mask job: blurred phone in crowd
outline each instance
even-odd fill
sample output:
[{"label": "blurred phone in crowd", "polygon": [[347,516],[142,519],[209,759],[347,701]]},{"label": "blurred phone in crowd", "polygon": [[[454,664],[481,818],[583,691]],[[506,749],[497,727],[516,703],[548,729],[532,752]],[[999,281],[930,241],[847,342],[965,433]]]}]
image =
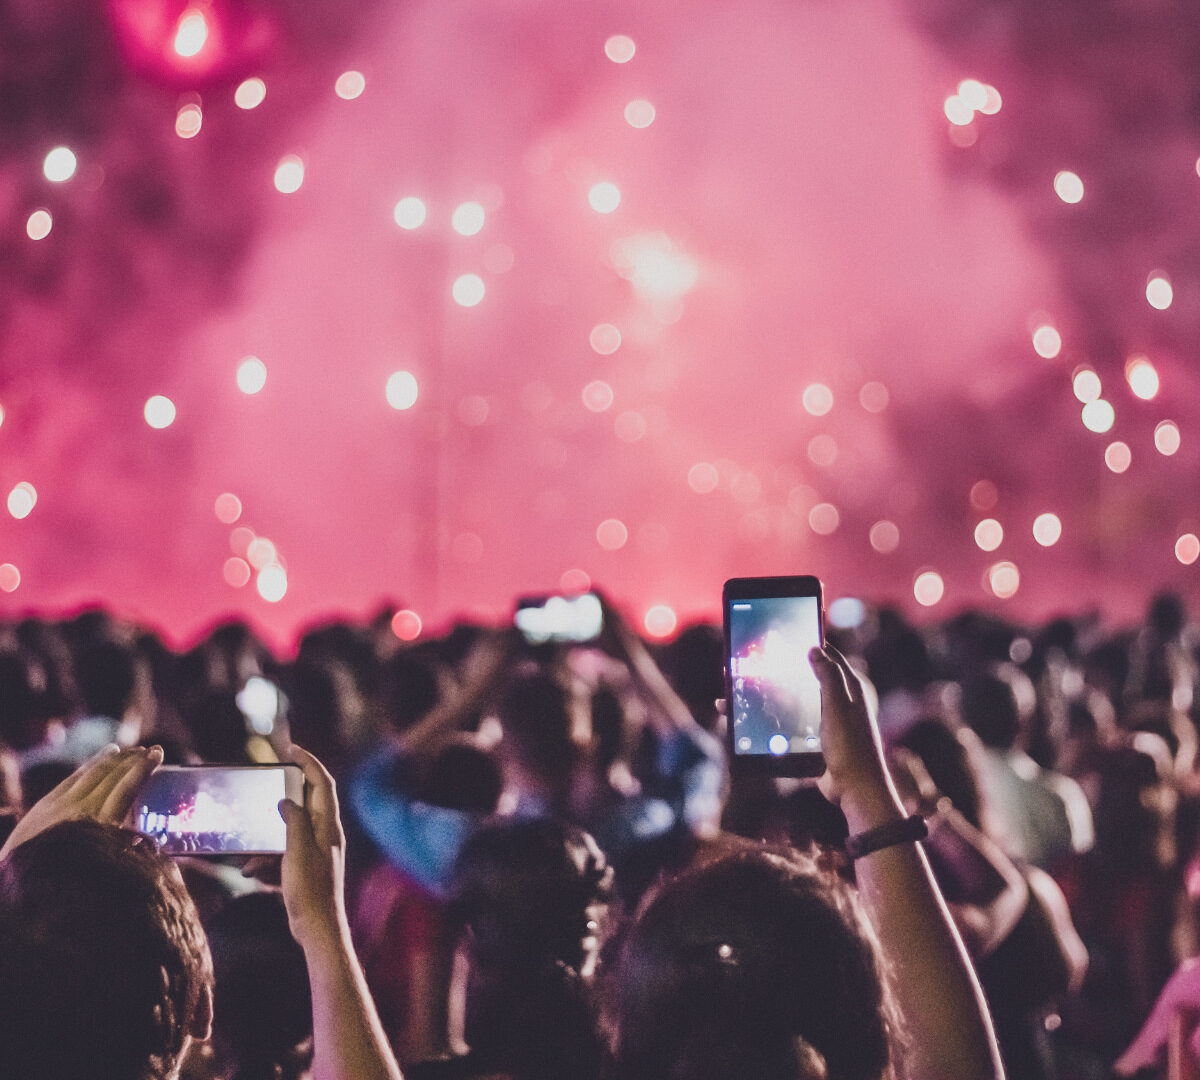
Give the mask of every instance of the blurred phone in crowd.
[{"label": "blurred phone in crowd", "polygon": [[554,643],[584,644],[596,640],[604,629],[603,610],[600,598],[594,593],[587,592],[574,596],[555,595],[522,597],[518,600],[513,622],[530,645]]}]

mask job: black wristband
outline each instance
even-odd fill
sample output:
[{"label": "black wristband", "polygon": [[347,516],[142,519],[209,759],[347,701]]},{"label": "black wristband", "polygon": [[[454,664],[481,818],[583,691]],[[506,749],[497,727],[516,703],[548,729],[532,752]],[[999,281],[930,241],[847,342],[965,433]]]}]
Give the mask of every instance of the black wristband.
[{"label": "black wristband", "polygon": [[919,815],[914,815],[906,819],[890,822],[881,826],[848,837],[844,845],[844,852],[851,860],[855,860],[873,852],[903,843],[922,840],[928,836],[928,829],[925,819]]}]

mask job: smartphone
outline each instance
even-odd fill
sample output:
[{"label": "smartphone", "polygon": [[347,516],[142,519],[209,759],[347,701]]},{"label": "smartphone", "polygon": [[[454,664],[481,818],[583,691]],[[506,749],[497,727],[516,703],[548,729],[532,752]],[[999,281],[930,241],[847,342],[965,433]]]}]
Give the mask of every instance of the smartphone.
[{"label": "smartphone", "polygon": [[160,766],[143,785],[134,804],[134,828],[155,840],[161,853],[175,855],[280,854],[286,849],[286,831],[277,803],[286,798],[303,805],[304,778],[300,768],[292,764],[247,765]]},{"label": "smartphone", "polygon": [[513,621],[529,644],[537,645],[552,642],[576,644],[584,644],[598,639],[603,629],[603,609],[599,596],[590,592],[572,596],[555,595],[522,597],[518,599]]},{"label": "smartphone", "polygon": [[814,576],[735,578],[725,582],[723,597],[728,744],[732,770],[776,776],[809,777],[821,775],[825,768],[819,734],[822,694],[808,657],[810,649],[824,644],[824,623],[821,582]]}]

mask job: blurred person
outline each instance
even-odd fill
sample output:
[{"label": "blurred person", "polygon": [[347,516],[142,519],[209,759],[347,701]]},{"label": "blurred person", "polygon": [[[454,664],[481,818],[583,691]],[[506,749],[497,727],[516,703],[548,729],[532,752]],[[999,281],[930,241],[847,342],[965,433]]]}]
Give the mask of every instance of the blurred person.
[{"label": "blurred person", "polygon": [[0,647],[0,742],[23,758],[36,748],[47,746],[64,737],[61,719],[56,724],[53,712],[48,708],[46,671],[35,655],[22,648]]},{"label": "blurred person", "polygon": [[461,923],[449,1009],[448,1055],[409,1067],[410,1080],[503,1076],[512,1080],[597,1080],[605,1057],[591,991],[612,887],[612,872],[599,848],[585,832],[550,819],[521,820],[501,817],[482,826],[466,843],[455,869],[451,911]]},{"label": "blurred person", "polygon": [[303,951],[290,934],[285,903],[277,893],[257,891],[229,900],[207,921],[206,930],[212,956],[215,985],[211,1039],[205,1063],[207,1075],[225,1080],[300,1080],[311,1064],[312,1004]]},{"label": "blurred person", "polygon": [[[114,744],[83,766],[26,813],[0,850],[0,1056],[0,1080],[172,1080],[191,1039],[207,1038],[212,1016],[211,956],[197,914],[174,864],[141,835],[120,828],[141,785],[162,759],[158,748],[119,750]],[[314,757],[294,746],[290,757],[305,772],[305,806],[284,800],[279,806],[287,828],[287,849],[279,866],[290,933],[303,951],[312,998],[314,1080],[401,1080],[352,948],[344,906],[344,843],[333,779]]]},{"label": "blurred person", "polygon": [[617,1074],[621,1080],[723,1080],[753,1076],[765,1080],[882,1080],[898,1073],[930,1080],[996,1080],[1004,1074],[979,986],[931,876],[883,760],[877,730],[865,704],[862,684],[841,655],[815,649],[811,657],[824,694],[821,734],[828,769],[818,783],[827,798],[841,806],[854,835],[874,840],[855,864],[858,902],[841,880],[809,856],[747,844],[694,867],[649,896],[623,943],[612,989],[612,1020]]},{"label": "blurred person", "polygon": [[974,767],[979,750],[971,730],[952,731],[941,719],[928,718],[911,727],[895,744],[897,778],[905,780],[906,801],[929,812],[930,836],[924,845],[936,878],[975,965],[990,1008],[1004,1064],[1010,1075],[1025,1080],[1050,1080],[1058,1075],[1058,1062],[1046,1023],[1055,1024],[1060,1010],[1082,986],[1090,955],[1076,929],[1064,892],[1047,873],[1030,864],[1012,860],[983,827],[989,819]]},{"label": "blurred person", "polygon": [[[977,762],[985,802],[994,819],[987,829],[1015,857],[1052,872],[1060,867],[1073,855],[1089,850],[1095,840],[1091,811],[1082,789],[1070,778],[1039,766],[1023,748],[1036,697],[1030,680],[1010,665],[998,665],[990,670],[966,676],[961,685],[960,709],[963,720],[978,736],[983,748]],[[1018,702],[1017,689],[1026,700],[1024,707]]]}]

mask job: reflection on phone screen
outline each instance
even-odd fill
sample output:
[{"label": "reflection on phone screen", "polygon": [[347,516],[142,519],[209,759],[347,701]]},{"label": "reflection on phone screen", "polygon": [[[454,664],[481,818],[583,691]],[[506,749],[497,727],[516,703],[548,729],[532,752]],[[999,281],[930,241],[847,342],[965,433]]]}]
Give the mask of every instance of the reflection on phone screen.
[{"label": "reflection on phone screen", "polygon": [[820,644],[819,601],[815,596],[742,599],[730,600],[730,639],[733,739],[735,753],[780,755],[819,751],[820,689],[808,659],[809,651]]}]

